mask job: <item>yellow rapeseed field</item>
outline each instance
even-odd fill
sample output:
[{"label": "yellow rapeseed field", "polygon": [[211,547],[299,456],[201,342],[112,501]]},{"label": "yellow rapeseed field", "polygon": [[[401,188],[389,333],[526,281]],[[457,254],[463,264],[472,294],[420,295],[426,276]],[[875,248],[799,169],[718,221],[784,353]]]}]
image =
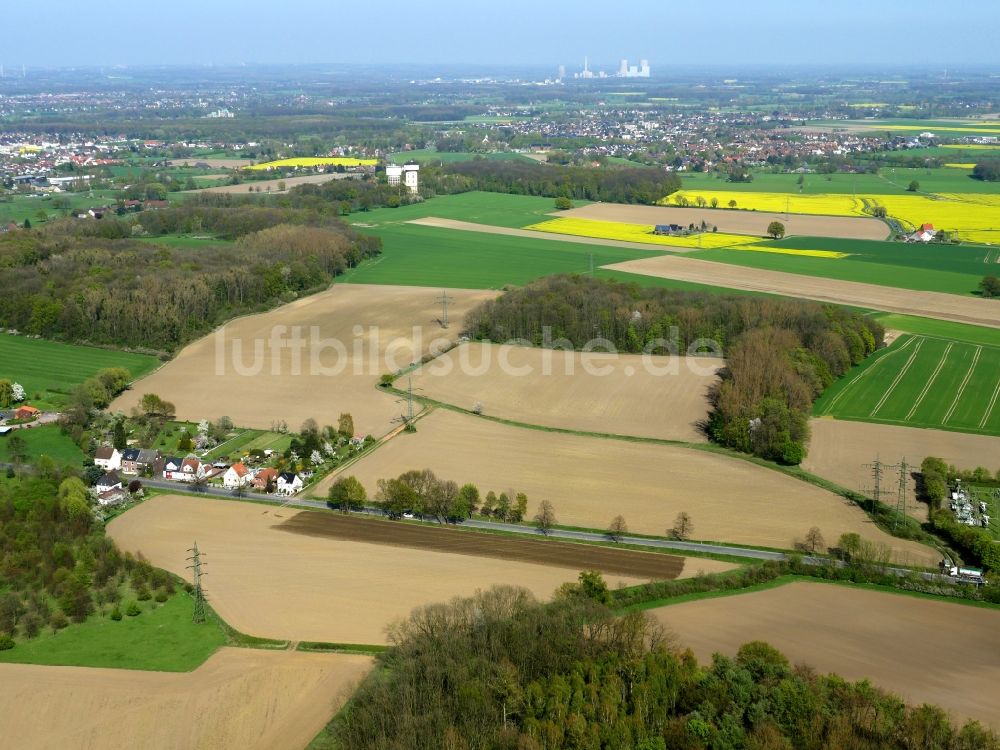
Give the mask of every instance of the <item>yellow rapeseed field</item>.
[{"label": "yellow rapeseed field", "polygon": [[944,167],[950,168],[965,169],[971,169],[975,167],[975,163],[945,163]]},{"label": "yellow rapeseed field", "polygon": [[713,232],[705,232],[688,236],[669,236],[653,234],[654,226],[650,225],[583,219],[559,218],[527,226],[525,229],[577,236],[688,248],[719,248],[752,243],[761,241],[761,237]]},{"label": "yellow rapeseed field", "polygon": [[878,206],[885,207],[887,216],[897,221],[905,230],[910,231],[925,223],[932,223],[936,229],[948,231],[965,241],[995,243],[1000,241],[1000,195],[972,193],[956,193],[900,195],[868,194],[855,196],[836,194],[802,195],[770,192],[716,191],[699,191],[685,190],[665,198],[663,203],[677,205],[680,196],[686,199],[689,205],[696,205],[699,196],[710,205],[714,197],[720,209],[728,209],[730,201],[735,201],[735,208],[739,209],[778,213],[824,214],[838,216],[870,216]]},{"label": "yellow rapeseed field", "polygon": [[717,205],[719,209],[734,208],[779,213],[785,212],[842,216],[865,216],[864,205],[859,199],[846,194],[794,194],[771,192],[757,192],[714,190],[706,191],[682,190],[673,194],[662,202],[667,205],[682,205],[684,199],[691,206],[699,206],[698,197],[702,197],[710,207],[713,198],[717,200]]},{"label": "yellow rapeseed field", "polygon": [[1000,155],[1000,145],[978,144],[944,144],[943,148],[966,150],[994,150]]},{"label": "yellow rapeseed field", "polygon": [[348,167],[363,166],[373,166],[377,164],[377,159],[361,159],[346,157],[300,157],[279,160],[258,164],[248,168],[254,170],[263,170],[275,168],[292,167],[342,166]]},{"label": "yellow rapeseed field", "polygon": [[748,251],[800,256],[833,259],[837,259],[848,257],[850,253],[809,249],[804,249],[781,247],[772,247],[760,245],[743,245],[730,248],[735,251]]}]

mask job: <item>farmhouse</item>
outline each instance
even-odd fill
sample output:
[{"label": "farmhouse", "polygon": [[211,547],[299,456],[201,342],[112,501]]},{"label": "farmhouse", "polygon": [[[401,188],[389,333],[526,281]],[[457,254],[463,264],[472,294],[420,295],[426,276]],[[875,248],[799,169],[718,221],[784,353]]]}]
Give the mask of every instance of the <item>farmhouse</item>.
[{"label": "farmhouse", "polygon": [[935,238],[937,233],[932,223],[924,223],[915,231],[907,236],[906,240],[910,242],[930,242]]},{"label": "farmhouse", "polygon": [[276,487],[276,493],[286,495],[293,495],[303,488],[303,482],[300,476],[293,473],[285,472],[278,475]]},{"label": "farmhouse", "polygon": [[95,465],[108,471],[117,470],[122,468],[122,454],[116,448],[109,446],[100,446],[95,453],[94,462]]},{"label": "farmhouse", "polygon": [[40,410],[32,406],[26,405],[17,408],[14,412],[14,418],[17,420],[21,420],[35,418],[41,413]]},{"label": "farmhouse", "polygon": [[654,234],[659,235],[671,235],[683,232],[685,228],[677,224],[659,224],[654,226]]},{"label": "farmhouse", "polygon": [[127,491],[121,487],[111,489],[97,492],[97,498],[98,504],[102,506],[115,505],[124,501],[128,495]]},{"label": "farmhouse", "polygon": [[245,486],[253,479],[248,468],[242,462],[238,462],[228,467],[223,475],[223,483],[224,487],[233,489]]}]

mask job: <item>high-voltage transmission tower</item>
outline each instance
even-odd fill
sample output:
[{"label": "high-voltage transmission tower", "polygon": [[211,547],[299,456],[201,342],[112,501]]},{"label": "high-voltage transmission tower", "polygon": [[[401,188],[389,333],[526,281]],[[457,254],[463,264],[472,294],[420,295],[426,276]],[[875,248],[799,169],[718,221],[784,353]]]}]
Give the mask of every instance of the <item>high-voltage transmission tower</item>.
[{"label": "high-voltage transmission tower", "polygon": [[206,619],[206,602],[202,585],[201,580],[203,574],[202,567],[201,552],[200,554],[196,541],[193,547],[187,551],[192,555],[186,559],[192,564],[186,567],[193,571],[194,605],[193,621],[196,623],[203,623]]},{"label": "high-voltage transmission tower", "polygon": [[445,290],[437,301],[442,304],[442,311],[441,324],[446,330],[449,326],[448,309],[449,303],[453,300],[448,297],[447,291]]},{"label": "high-voltage transmission tower", "polygon": [[895,531],[898,525],[905,518],[906,510],[906,502],[908,479],[908,473],[909,467],[904,456],[899,467],[899,479],[896,509],[896,514],[893,524],[893,530]]}]

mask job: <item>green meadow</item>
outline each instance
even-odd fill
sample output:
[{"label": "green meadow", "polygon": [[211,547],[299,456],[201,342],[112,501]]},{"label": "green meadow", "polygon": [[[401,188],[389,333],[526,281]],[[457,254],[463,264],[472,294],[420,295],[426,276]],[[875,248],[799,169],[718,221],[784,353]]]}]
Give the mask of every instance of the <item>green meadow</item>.
[{"label": "green meadow", "polygon": [[203,624],[193,624],[193,601],[190,595],[180,591],[161,605],[152,601],[140,602],[141,614],[115,621],[104,615],[93,615],[84,622],[56,631],[47,629],[34,639],[18,642],[14,649],[0,652],[0,662],[76,666],[181,672],[194,670],[227,641],[226,634],[213,617]]},{"label": "green meadow", "polygon": [[80,448],[68,435],[64,434],[57,424],[46,425],[13,431],[10,435],[0,437],[0,463],[13,463],[13,456],[10,447],[11,438],[15,435],[25,442],[26,463],[31,464],[44,455],[49,457],[58,465],[79,465],[88,458]]},{"label": "green meadow", "polygon": [[153,356],[50,341],[22,336],[0,335],[0,378],[7,378],[24,385],[29,403],[42,408],[59,408],[73,387],[83,382],[102,369],[122,366],[130,372],[134,380],[147,374],[159,365],[159,360]]}]

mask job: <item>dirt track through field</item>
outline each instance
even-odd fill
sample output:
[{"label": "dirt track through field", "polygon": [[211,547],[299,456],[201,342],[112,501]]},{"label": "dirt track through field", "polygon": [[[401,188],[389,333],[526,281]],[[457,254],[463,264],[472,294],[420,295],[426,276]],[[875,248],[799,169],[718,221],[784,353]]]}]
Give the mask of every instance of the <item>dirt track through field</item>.
[{"label": "dirt track through field", "polygon": [[315,512],[304,511],[276,526],[276,530],[314,537],[406,547],[431,551],[499,559],[568,568],[577,571],[594,568],[605,573],[632,576],[652,580],[678,578],[684,568],[685,559],[678,556],[546,540],[521,539],[453,528],[439,528]]},{"label": "dirt track through field", "polygon": [[674,223],[685,226],[690,224],[701,225],[702,220],[711,226],[717,226],[719,232],[760,236],[764,237],[769,222],[779,221],[786,227],[786,236],[800,235],[832,237],[848,239],[885,240],[890,234],[888,226],[876,218],[774,213],[741,210],[632,205],[605,203],[594,203],[579,208],[558,212],[559,217],[654,225]]},{"label": "dirt track through field", "polygon": [[[225,621],[243,632],[263,637],[348,643],[386,643],[386,627],[418,606],[469,595],[498,583],[524,586],[540,599],[548,599],[562,583],[576,580],[580,569],[484,556],[478,557],[413,547],[290,533],[279,528],[302,511],[228,500],[165,495],[152,498],[111,521],[107,531],[121,549],[143,554],[153,564],[189,579],[187,548],[196,540],[207,564],[205,584],[210,603]],[[732,565],[712,560],[684,559],[682,576],[729,569]],[[606,573],[609,587],[646,583],[647,576]],[[405,526],[387,521],[368,521],[380,524],[387,536],[406,533]],[[474,538],[485,546],[491,539],[476,534]],[[471,533],[452,529],[457,538]]]},{"label": "dirt track through field", "polygon": [[414,373],[413,384],[421,395],[471,411],[477,403],[485,414],[521,422],[575,430],[697,442],[708,440],[699,424],[708,418],[707,390],[717,379],[717,370],[725,365],[720,357],[648,357],[625,354],[566,352],[531,347],[494,345],[470,342],[454,349]]},{"label": "dirt track through field", "polygon": [[[395,397],[375,388],[381,373],[408,366],[435,342],[454,341],[458,330],[443,330],[438,322],[440,290],[413,287],[337,284],[328,290],[262,314],[238,318],[184,348],[172,361],[137,383],[112,403],[111,410],[129,412],[145,393],[155,393],[176,405],[177,419],[195,421],[229,416],[238,426],[270,430],[276,420],[285,422],[294,433],[307,418],[315,418],[319,425],[336,424],[340,412],[352,413],[357,433],[379,436],[388,432],[403,408]],[[458,320],[477,303],[497,295],[493,291],[449,290],[450,312]],[[302,348],[293,348],[293,334],[297,334]]]},{"label": "dirt track through field", "polygon": [[[981,465],[995,471],[1000,460],[1000,437],[930,429],[822,418],[815,418],[810,421],[811,435],[809,452],[803,464],[803,468],[852,490],[870,489],[872,482],[870,466],[876,457],[886,464],[897,465],[905,458],[911,467],[911,473],[919,471],[921,461],[928,456],[942,457],[946,463],[965,469],[973,469]],[[911,475],[908,479],[907,511],[920,520],[926,520],[926,504],[917,502],[915,481]],[[890,477],[894,488],[898,474],[894,471]]]},{"label": "dirt track through field", "polygon": [[223,648],[192,673],[174,673],[11,664],[0,664],[0,726],[4,727],[0,744],[7,749],[30,750],[69,748],[76,750],[178,750],[190,748],[239,748],[243,750],[300,750],[317,735],[372,666],[371,657],[340,654],[316,654]]},{"label": "dirt track through field", "polygon": [[[684,447],[563,434],[510,426],[440,408],[417,423],[417,433],[400,435],[345,470],[358,478],[373,497],[379,479],[394,477],[408,470],[430,468],[441,478],[477,484],[481,493],[523,491],[528,495],[528,517],[533,516],[542,499],[552,502],[559,524],[605,530],[615,515],[622,514],[632,532],[662,535],[682,510],[692,518],[695,539],[792,549],[812,526],[818,526],[831,546],[843,532],[856,532],[863,538],[891,546],[899,561],[933,565],[939,559],[931,548],[892,537],[875,526],[860,508],[829,491],[740,459]],[[320,482],[315,493],[324,497],[333,477]]]},{"label": "dirt track through field", "polygon": [[698,248],[671,246],[667,245],[595,238],[582,236],[566,235],[522,229],[496,226],[436,217],[426,217],[409,221],[405,223],[448,229],[535,239],[582,244],[609,246],[649,251],[659,250],[680,253],[690,252]]},{"label": "dirt track through field", "polygon": [[672,605],[651,611],[657,619],[677,634],[682,644],[691,647],[701,662],[709,660],[715,651],[732,656],[742,643],[762,639],[782,651],[793,664],[809,664],[821,672],[834,672],[850,680],[869,679],[876,685],[902,695],[910,704],[936,703],[963,719],[974,718],[1000,730],[1000,703],[996,699],[1000,673],[1000,611],[823,583],[795,582],[775,589]]},{"label": "dirt track through field", "polygon": [[994,301],[937,292],[907,290],[864,283],[821,278],[797,274],[738,266],[673,255],[662,256],[608,265],[602,269],[711,285],[740,290],[762,292],[886,311],[992,327],[1000,327],[1000,305]]}]

